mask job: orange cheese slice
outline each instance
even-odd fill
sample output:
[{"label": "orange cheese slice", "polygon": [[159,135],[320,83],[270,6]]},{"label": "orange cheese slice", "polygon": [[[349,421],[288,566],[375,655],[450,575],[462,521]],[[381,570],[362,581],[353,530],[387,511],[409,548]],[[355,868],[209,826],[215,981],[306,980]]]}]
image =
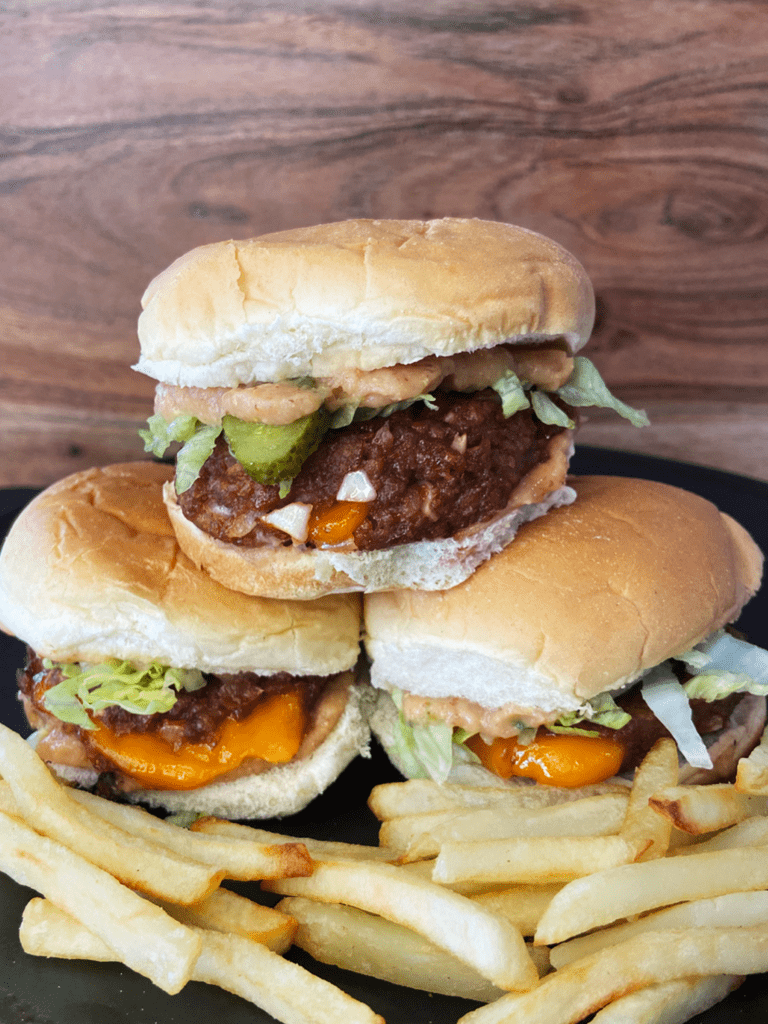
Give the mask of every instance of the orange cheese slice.
[{"label": "orange cheese slice", "polygon": [[289,762],[298,751],[308,723],[298,691],[294,690],[266,697],[248,717],[239,721],[227,719],[215,743],[184,744],[178,751],[155,733],[132,733],[117,735],[103,726],[88,734],[90,742],[110,760],[124,774],[134,779],[147,789],[187,790],[202,787],[238,767],[248,758],[257,758],[276,764]]},{"label": "orange cheese slice", "polygon": [[467,746],[479,757],[481,762],[488,770],[505,779],[515,776],[531,778],[541,784],[573,788],[601,782],[615,775],[620,769],[624,754],[624,747],[617,739],[595,736],[594,738],[575,735],[555,735],[540,732],[531,744],[519,744],[513,739],[497,738],[487,745],[480,736],[474,736],[467,740]]}]

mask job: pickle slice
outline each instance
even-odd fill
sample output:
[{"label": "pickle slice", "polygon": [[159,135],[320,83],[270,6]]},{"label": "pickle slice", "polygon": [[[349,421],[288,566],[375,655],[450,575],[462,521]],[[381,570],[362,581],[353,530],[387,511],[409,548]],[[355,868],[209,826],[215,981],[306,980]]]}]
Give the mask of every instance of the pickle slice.
[{"label": "pickle slice", "polygon": [[232,454],[255,481],[267,485],[277,485],[282,481],[296,476],[305,460],[315,451],[330,424],[330,413],[323,406],[311,414],[284,425],[274,425],[257,422],[247,422],[226,414],[222,421],[225,436]]}]

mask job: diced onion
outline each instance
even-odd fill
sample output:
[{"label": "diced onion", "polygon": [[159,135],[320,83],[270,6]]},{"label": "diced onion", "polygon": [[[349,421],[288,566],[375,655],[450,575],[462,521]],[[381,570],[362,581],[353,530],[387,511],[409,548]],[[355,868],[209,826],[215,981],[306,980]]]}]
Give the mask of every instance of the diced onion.
[{"label": "diced onion", "polygon": [[267,524],[291,536],[296,542],[303,543],[307,540],[309,520],[312,510],[312,504],[298,502],[294,502],[260,517]]},{"label": "diced onion", "polygon": [[356,470],[346,474],[336,495],[336,500],[341,501],[370,502],[375,500],[377,493],[368,476],[363,470]]}]

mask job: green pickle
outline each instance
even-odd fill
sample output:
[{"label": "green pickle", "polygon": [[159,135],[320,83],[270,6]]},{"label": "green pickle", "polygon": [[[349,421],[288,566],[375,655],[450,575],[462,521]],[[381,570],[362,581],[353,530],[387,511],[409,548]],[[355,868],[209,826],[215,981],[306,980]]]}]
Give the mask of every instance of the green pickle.
[{"label": "green pickle", "polygon": [[282,481],[295,477],[306,459],[315,451],[330,425],[331,414],[322,406],[311,414],[285,425],[274,425],[257,422],[247,422],[226,414],[222,420],[224,433],[233,457],[237,459],[253,479],[264,485],[278,485]]}]

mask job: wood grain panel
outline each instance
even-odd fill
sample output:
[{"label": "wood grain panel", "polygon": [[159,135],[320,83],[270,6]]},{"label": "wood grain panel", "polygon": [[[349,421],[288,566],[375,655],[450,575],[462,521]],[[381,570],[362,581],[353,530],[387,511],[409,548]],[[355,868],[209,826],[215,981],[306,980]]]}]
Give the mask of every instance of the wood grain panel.
[{"label": "wood grain panel", "polygon": [[768,14],[763,3],[716,0],[503,3],[436,0],[223,3],[11,2],[2,5],[0,68],[0,426],[15,448],[0,464],[0,484],[45,483],[80,465],[140,455],[135,429],[150,411],[153,383],[129,369],[139,353],[134,329],[142,290],[155,273],[195,244],[350,216],[479,216],[521,223],[553,236],[579,255],[595,283],[599,314],[591,352],[617,394],[652,409],[655,425],[642,433],[600,416],[585,428],[584,439],[703,462],[768,478]]}]

